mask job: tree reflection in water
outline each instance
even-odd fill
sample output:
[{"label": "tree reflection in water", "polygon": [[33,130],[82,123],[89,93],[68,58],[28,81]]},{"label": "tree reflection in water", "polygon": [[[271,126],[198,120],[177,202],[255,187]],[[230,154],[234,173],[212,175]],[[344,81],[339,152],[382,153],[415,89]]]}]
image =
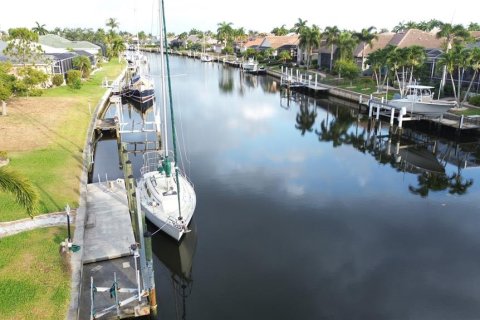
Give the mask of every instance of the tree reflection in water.
[{"label": "tree reflection in water", "polygon": [[[314,130],[319,140],[323,142],[331,142],[334,148],[344,145],[350,145],[360,152],[370,154],[381,164],[390,166],[400,172],[408,172],[417,175],[417,186],[409,185],[408,189],[413,194],[426,198],[430,192],[436,192],[448,190],[450,194],[461,195],[466,194],[474,182],[473,179],[464,179],[461,174],[461,169],[465,164],[463,158],[469,158],[473,165],[478,165],[479,143],[465,145],[465,151],[462,145],[452,141],[441,140],[437,137],[418,132],[412,129],[405,128],[398,134],[381,129],[381,122],[364,118],[357,110],[335,105],[335,114],[331,113],[329,103],[325,103],[327,115],[320,123],[319,129]],[[311,132],[317,116],[317,105],[306,98],[297,96],[295,101],[299,108],[296,118],[296,128],[300,131],[302,136],[307,132]],[[457,173],[447,174],[445,168],[447,161],[457,166]],[[440,163],[440,158],[444,163]]]}]

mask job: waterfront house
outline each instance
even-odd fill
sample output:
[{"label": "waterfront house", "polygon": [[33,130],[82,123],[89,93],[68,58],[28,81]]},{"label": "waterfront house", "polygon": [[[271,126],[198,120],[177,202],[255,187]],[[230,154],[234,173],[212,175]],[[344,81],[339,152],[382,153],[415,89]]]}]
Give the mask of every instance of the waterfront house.
[{"label": "waterfront house", "polygon": [[354,51],[354,58],[358,65],[364,70],[368,68],[364,61],[362,61],[362,55],[365,60],[371,52],[384,48],[390,45],[402,48],[413,46],[415,45],[423,47],[427,50],[437,49],[437,50],[441,49],[444,43],[444,39],[436,37],[436,33],[432,32],[428,32],[416,29],[410,29],[406,31],[397,33],[384,33],[376,35],[379,38],[372,40],[372,46],[366,45],[364,46],[364,42],[359,43]]},{"label": "waterfront house", "polygon": [[74,51],[80,51],[87,52],[93,55],[97,55],[102,52],[101,47],[97,45],[87,41],[71,41],[57,35],[51,34],[39,36],[39,43],[46,54],[55,53],[62,53]]},{"label": "waterfront house", "polygon": [[277,56],[281,51],[288,51],[295,62],[298,50],[299,39],[298,35],[288,35],[286,36],[268,36],[255,38],[248,41],[241,47],[240,51],[243,52],[248,48],[252,48],[258,51],[263,51],[269,49],[273,49],[273,56]]},{"label": "waterfront house", "polygon": [[[96,59],[95,55],[99,52],[100,47],[85,41],[71,41],[55,35],[49,35],[47,36],[40,36],[39,44],[44,52],[45,53],[34,61],[30,61],[26,64],[42,71],[49,75],[60,74],[65,75],[69,70],[73,69],[73,59],[77,56],[84,56],[88,57],[93,68],[96,64]],[[8,46],[6,42],[0,41],[0,61],[11,61],[13,68],[13,72],[16,73],[16,69],[24,65],[8,56],[4,55],[3,50]],[[71,45],[74,47],[66,47]],[[79,48],[84,48],[84,50]]]}]

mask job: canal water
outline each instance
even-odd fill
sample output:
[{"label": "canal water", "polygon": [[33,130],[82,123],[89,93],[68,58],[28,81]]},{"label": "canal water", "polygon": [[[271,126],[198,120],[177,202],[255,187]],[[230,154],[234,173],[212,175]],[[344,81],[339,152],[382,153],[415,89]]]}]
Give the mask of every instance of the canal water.
[{"label": "canal water", "polygon": [[[270,77],[243,74],[237,69],[180,57],[171,57],[173,94],[180,144],[184,147],[183,164],[196,189],[197,203],[192,229],[179,246],[160,232],[154,236],[155,272],[160,319],[475,319],[480,313],[480,149],[477,136],[471,134],[458,137],[453,132],[423,123],[409,123],[402,134],[389,134],[388,123],[372,123],[356,110],[328,99],[314,99],[298,94],[287,96],[280,91],[278,80]],[[97,144],[93,181],[121,177],[115,141],[105,137]],[[123,112],[136,125],[145,117],[151,116],[125,104]],[[157,55],[149,55],[151,71],[159,84]],[[137,176],[142,162],[140,154],[131,155]],[[147,139],[142,133],[130,141]]]}]

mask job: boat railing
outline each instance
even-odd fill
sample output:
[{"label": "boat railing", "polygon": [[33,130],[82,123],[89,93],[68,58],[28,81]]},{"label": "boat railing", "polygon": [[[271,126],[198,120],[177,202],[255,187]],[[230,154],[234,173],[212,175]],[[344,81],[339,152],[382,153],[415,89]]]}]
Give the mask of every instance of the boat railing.
[{"label": "boat railing", "polygon": [[[143,156],[144,160],[144,165],[140,168],[141,176],[149,172],[153,172],[158,170],[159,166],[161,166],[161,162],[165,157],[165,150],[159,150],[157,151],[153,151],[145,152]],[[182,176],[189,182],[192,187],[194,187],[193,183],[186,174],[186,172],[177,166]],[[170,159],[174,159],[173,152],[172,150],[169,150],[168,155]]]},{"label": "boat railing", "polygon": [[[142,175],[149,172],[157,171],[159,166],[161,165],[161,161],[165,158],[166,155],[165,150],[157,150],[159,151],[155,151],[145,152],[143,156],[144,160],[144,164],[141,168],[140,171]],[[168,155],[172,160],[173,158],[173,151],[169,149]]]}]

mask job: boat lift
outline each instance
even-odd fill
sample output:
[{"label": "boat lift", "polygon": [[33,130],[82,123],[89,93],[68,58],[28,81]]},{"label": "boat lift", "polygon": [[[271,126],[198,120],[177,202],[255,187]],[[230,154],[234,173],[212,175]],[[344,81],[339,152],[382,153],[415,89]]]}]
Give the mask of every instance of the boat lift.
[{"label": "boat lift", "polygon": [[[148,291],[144,289],[141,289],[141,282],[140,271],[138,267],[137,258],[139,258],[140,254],[136,245],[132,245],[131,250],[133,254],[135,265],[136,282],[137,286],[136,288],[123,288],[119,286],[117,279],[116,272],[114,272],[113,279],[113,283],[111,287],[94,287],[93,277],[91,277],[90,294],[91,301],[90,320],[99,319],[113,312],[115,312],[118,319],[122,317],[121,307],[123,307],[137,300],[140,304],[143,297],[148,296]],[[96,310],[95,305],[95,295],[99,293],[104,293],[109,292],[110,298],[115,300],[115,303],[107,307],[100,310]],[[123,300],[119,300],[119,293],[133,294],[133,295]]]}]

